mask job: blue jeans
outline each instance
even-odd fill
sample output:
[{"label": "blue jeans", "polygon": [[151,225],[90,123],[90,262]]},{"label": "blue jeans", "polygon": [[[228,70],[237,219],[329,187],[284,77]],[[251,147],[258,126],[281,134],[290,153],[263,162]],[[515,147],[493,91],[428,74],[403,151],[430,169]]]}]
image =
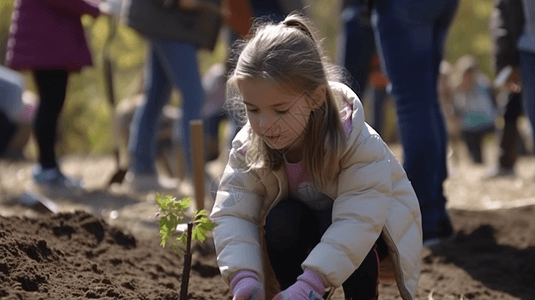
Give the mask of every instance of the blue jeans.
[{"label": "blue jeans", "polygon": [[535,141],[535,73],[535,53],[519,50],[520,69],[522,81],[522,99],[524,111],[530,122],[532,127],[532,136]]},{"label": "blue jeans", "polygon": [[352,77],[351,88],[360,96],[363,94],[366,87],[370,64],[370,62],[376,50],[375,48],[373,30],[370,24],[366,24],[361,20],[359,7],[353,6],[347,6],[342,13],[342,27],[338,36],[337,58],[337,62],[347,70]]},{"label": "blue jeans", "polygon": [[24,105],[22,99],[22,95],[24,91],[24,82],[23,77],[14,71],[3,66],[0,66],[0,110],[11,120],[9,121],[15,122],[15,117],[18,112],[22,110]]},{"label": "blue jeans", "polygon": [[[338,37],[336,59],[339,65],[343,66],[347,70],[351,76],[351,87],[361,99],[365,91],[370,70],[370,63],[376,51],[374,39],[374,32],[370,24],[363,20],[360,15],[360,8],[357,6],[347,6],[342,12],[342,26]],[[386,98],[386,91],[374,88],[371,100],[372,108],[373,122],[368,122],[378,133],[382,134],[382,125],[383,121],[384,105]]]},{"label": "blue jeans", "polygon": [[129,150],[131,154],[131,172],[138,174],[142,173],[147,174],[155,173],[156,140],[158,135],[159,123],[163,107],[169,100],[172,89],[177,88],[181,93],[183,115],[174,129],[173,142],[179,144],[184,149],[186,172],[191,175],[190,147],[191,143],[190,138],[189,121],[200,118],[200,111],[205,97],[201,83],[197,59],[197,49],[193,44],[178,40],[169,40],[151,39],[148,59],[146,68],[144,89],[145,97],[144,102],[135,111],[130,129]]},{"label": "blue jeans", "polygon": [[267,17],[271,20],[275,22],[279,22],[283,21],[285,17],[279,4],[278,5],[277,1],[254,0],[249,2],[255,18],[262,17]]},{"label": "blue jeans", "polygon": [[445,206],[446,200],[443,191],[443,183],[447,177],[446,160],[446,150],[447,136],[443,116],[439,105],[437,91],[437,80],[439,72],[439,65],[442,59],[445,40],[458,4],[458,0],[431,0],[427,1],[411,0],[380,0],[376,2],[372,12],[372,24],[375,34],[377,48],[381,58],[382,65],[390,81],[389,89],[396,102],[398,121],[398,130],[404,153],[404,168],[413,186],[418,197],[422,214],[422,223],[424,240],[441,236],[441,227],[448,226],[449,222]]}]

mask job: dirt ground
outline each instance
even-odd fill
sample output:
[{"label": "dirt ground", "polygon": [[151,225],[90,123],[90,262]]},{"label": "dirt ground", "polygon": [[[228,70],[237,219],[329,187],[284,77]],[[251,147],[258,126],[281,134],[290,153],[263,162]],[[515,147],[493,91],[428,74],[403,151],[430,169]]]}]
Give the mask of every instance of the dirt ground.
[{"label": "dirt ground", "polygon": [[[178,299],[182,272],[182,259],[169,249],[159,246],[154,194],[133,194],[118,187],[105,188],[105,184],[115,169],[112,156],[93,157],[69,156],[63,158],[61,164],[67,174],[84,178],[88,191],[78,195],[49,197],[61,212],[57,214],[48,213],[41,207],[24,205],[19,201],[25,192],[34,192],[30,179],[33,162],[0,160],[0,299]],[[445,184],[449,210],[458,235],[456,239],[431,249],[423,249],[422,271],[417,299],[435,300],[480,299],[535,299],[535,191],[535,182],[532,178],[535,171],[535,157],[521,157],[518,163],[518,177],[486,181],[480,180],[486,169],[495,162],[496,150],[487,146],[485,167],[474,165],[467,161],[464,149],[460,147],[457,158],[451,157],[451,175]],[[190,299],[232,299],[230,291],[219,275],[211,241],[207,240],[204,245],[195,245],[193,264],[189,286]],[[395,284],[380,284],[380,299],[400,299]],[[206,166],[210,174],[216,177],[223,165],[223,159]],[[206,192],[205,207],[209,210],[213,202],[210,193]],[[343,292],[339,288],[332,299],[343,300]],[[395,153],[400,154],[399,145],[391,145]]]}]

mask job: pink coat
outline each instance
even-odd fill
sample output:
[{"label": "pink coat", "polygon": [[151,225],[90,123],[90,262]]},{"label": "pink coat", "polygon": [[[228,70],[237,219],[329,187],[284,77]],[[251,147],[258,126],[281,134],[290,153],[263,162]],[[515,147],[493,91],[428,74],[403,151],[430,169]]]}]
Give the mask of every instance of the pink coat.
[{"label": "pink coat", "polygon": [[99,13],[98,4],[100,0],[15,0],[7,52],[6,57],[6,63],[10,68],[18,70],[53,69],[80,70],[83,66],[92,65],[91,55],[87,45],[81,22],[81,17],[84,13],[97,17]]}]

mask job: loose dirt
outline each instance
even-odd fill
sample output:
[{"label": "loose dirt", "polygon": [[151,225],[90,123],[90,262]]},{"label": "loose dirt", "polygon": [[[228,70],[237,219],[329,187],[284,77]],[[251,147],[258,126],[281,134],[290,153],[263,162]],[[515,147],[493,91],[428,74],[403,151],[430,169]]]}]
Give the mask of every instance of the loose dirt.
[{"label": "loose dirt", "polygon": [[[79,195],[52,198],[62,211],[58,214],[51,214],[38,207],[31,208],[18,202],[24,192],[31,191],[30,177],[33,161],[0,161],[0,299],[179,299],[182,259],[170,249],[160,247],[157,232],[156,206],[153,201],[154,194],[133,194],[119,188],[105,189],[104,184],[115,169],[112,157],[91,157],[70,156],[63,158],[62,165],[67,174],[84,178],[88,191]],[[535,194],[535,183],[531,177],[535,169],[535,157],[520,157],[517,177],[482,181],[485,166],[474,165],[465,159],[464,152],[459,152],[460,159],[451,163],[451,176],[445,184],[449,210],[458,237],[433,249],[423,249],[422,270],[417,299],[460,299],[535,299],[535,206],[532,198]],[[210,239],[203,245],[196,244],[189,287],[190,299],[231,299],[229,288],[220,277],[213,251],[213,245]],[[380,284],[380,299],[400,299],[395,284]],[[215,178],[223,165],[219,162],[208,166]],[[213,202],[208,191],[204,205],[209,209]],[[339,288],[332,299],[339,300],[345,299]],[[497,157],[491,148],[485,157]],[[399,147],[394,146],[394,152],[399,154]],[[487,167],[494,162],[488,159]]]}]

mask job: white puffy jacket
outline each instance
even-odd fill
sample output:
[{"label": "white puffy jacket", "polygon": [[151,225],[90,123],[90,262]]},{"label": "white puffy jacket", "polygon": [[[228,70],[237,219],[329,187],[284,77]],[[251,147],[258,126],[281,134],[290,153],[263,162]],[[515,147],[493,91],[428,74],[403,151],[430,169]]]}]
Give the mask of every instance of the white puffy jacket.
[{"label": "white puffy jacket", "polygon": [[[349,134],[347,146],[340,161],[337,183],[322,192],[333,200],[332,224],[322,237],[321,241],[302,263],[302,267],[312,269],[322,277],[326,286],[339,287],[359,266],[381,234],[387,244],[394,263],[394,270],[398,288],[403,299],[415,299],[420,270],[422,241],[421,218],[418,200],[404,170],[391,151],[376,132],[364,122],[364,114],[361,102],[350,88],[340,83],[330,83],[334,93],[341,93],[348,104],[341,112],[342,119],[351,118],[352,128]],[[267,214],[273,206],[288,195],[288,181],[284,167],[276,171],[257,168],[247,168],[244,155],[249,143],[250,127],[248,123],[238,134],[234,140],[228,163],[224,171],[210,217],[218,226],[213,230],[219,268],[224,280],[228,283],[231,275],[237,271],[247,269],[257,273],[265,285],[266,299],[271,299],[277,293],[279,288],[268,259],[263,236],[263,228]]]}]

